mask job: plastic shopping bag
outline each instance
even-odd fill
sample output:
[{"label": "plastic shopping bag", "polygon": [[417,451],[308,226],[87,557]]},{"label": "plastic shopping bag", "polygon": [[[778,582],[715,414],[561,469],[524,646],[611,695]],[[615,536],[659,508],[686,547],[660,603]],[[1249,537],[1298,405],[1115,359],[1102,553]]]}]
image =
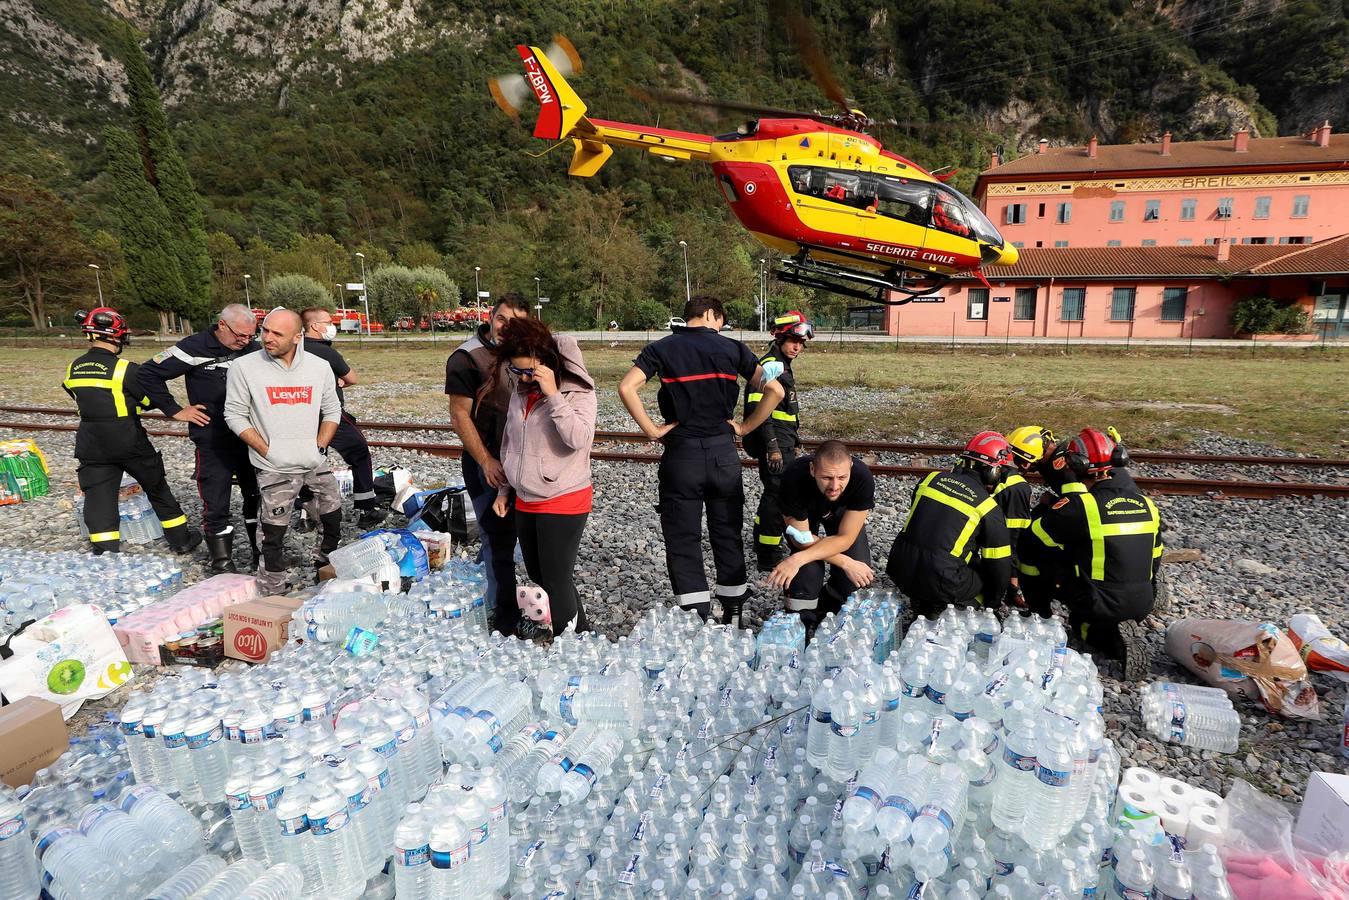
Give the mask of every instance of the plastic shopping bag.
[{"label": "plastic shopping bag", "polygon": [[103,697],[132,678],[132,668],[102,609],[89,603],[62,608],[29,626],[27,630],[11,639],[10,647],[15,656],[0,662],[0,692],[11,702],[26,696],[36,696],[59,704],[66,720],[75,714],[85,700]]}]

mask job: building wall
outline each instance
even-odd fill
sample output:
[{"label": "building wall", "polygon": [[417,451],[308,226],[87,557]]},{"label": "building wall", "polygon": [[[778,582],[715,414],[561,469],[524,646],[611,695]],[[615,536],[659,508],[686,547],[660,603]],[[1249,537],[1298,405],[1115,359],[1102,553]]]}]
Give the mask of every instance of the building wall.
[{"label": "building wall", "polygon": [[[1175,246],[1185,239],[1198,246],[1209,240],[1225,237],[1238,244],[1250,238],[1263,238],[1272,245],[1293,236],[1307,242],[1338,236],[1348,230],[1341,211],[1349,205],[1349,171],[1311,173],[1238,174],[1211,176],[1134,177],[1081,180],[1074,175],[1052,183],[1021,181],[987,183],[978,199],[981,207],[1007,240],[1024,247],[1101,246],[1117,240],[1120,246],[1142,246],[1147,239],[1159,246]],[[1015,204],[1025,204],[1025,223],[1008,224],[1007,208]],[[1219,200],[1231,197],[1231,218],[1218,218]],[[1183,200],[1195,200],[1194,220],[1182,220]],[[1269,199],[1268,216],[1256,219],[1258,197]],[[1123,202],[1123,220],[1110,221],[1112,203]],[[1059,204],[1070,203],[1070,222],[1058,222]],[[1295,216],[1295,197],[1306,197],[1306,215]],[[1148,201],[1158,201],[1158,217],[1153,221],[1146,218]]]}]

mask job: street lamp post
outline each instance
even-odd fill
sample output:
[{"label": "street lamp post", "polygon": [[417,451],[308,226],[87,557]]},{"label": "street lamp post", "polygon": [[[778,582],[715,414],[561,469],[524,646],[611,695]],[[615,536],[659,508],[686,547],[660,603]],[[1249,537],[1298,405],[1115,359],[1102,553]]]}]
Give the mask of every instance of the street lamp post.
[{"label": "street lamp post", "polygon": [[243,277],[246,295],[246,305],[251,309],[251,297],[249,287],[251,275],[245,272],[242,277]]},{"label": "street lamp post", "polygon": [[361,275],[361,299],[363,304],[366,322],[366,328],[367,336],[371,335],[371,326],[368,299],[368,287],[366,282],[365,259],[365,255],[361,252],[356,252],[356,257],[360,259]]},{"label": "street lamp post", "polygon": [[542,312],[543,306],[541,300],[541,280],[539,276],[533,276],[536,283],[536,303],[535,308],[538,316],[542,321]]},{"label": "street lamp post", "polygon": [[104,302],[101,288],[100,267],[96,264],[91,263],[87,266],[95,271],[96,284],[99,306],[103,306]]},{"label": "street lamp post", "polygon": [[689,272],[687,248],[687,243],[683,240],[678,241],[683,254],[684,271],[686,284],[686,303],[691,301],[691,293]]}]

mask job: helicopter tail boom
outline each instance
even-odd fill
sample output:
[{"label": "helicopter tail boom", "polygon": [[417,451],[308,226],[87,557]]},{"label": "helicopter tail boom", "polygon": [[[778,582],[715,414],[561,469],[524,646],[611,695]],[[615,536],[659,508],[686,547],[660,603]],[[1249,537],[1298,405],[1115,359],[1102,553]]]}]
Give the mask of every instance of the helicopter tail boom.
[{"label": "helicopter tail boom", "polygon": [[542,49],[518,44],[517,50],[524,64],[526,81],[540,104],[541,110],[534,131],[534,136],[548,140],[558,140],[570,134],[584,118],[588,109]]}]

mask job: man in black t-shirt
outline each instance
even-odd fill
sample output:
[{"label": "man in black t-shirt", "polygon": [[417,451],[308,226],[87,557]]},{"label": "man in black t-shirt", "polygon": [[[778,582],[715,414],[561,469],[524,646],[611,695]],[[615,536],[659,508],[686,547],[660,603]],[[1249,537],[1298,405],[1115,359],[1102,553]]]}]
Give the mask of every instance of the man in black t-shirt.
[{"label": "man in black t-shirt", "polygon": [[[764,382],[763,372],[753,352],[744,344],[719,333],[726,320],[720,300],[695,296],[684,307],[685,325],[674,325],[672,334],[643,348],[619,385],[619,394],[628,412],[648,439],[664,443],[658,474],[660,518],[673,594],[681,607],[694,610],[705,620],[710,613],[710,599],[701,548],[703,509],[716,570],[716,594],[722,605],[722,621],[737,625],[748,589],[742,530],[744,505],[741,459],[734,440],[762,425],[784,396],[777,381]],[[742,424],[733,420],[739,396],[739,377],[757,386],[765,397]],[[652,376],[659,376],[658,408],[666,424],[656,426],[643,405],[639,391]]]},{"label": "man in black t-shirt", "polygon": [[[786,609],[798,613],[809,634],[828,611],[838,612],[846,598],[856,589],[870,585],[875,579],[866,527],[867,516],[875,504],[875,480],[865,463],[852,457],[845,444],[832,440],[822,443],[813,455],[796,459],[784,469],[779,494],[790,555],[770,572],[767,583],[786,592]],[[825,537],[817,537],[822,527]]]},{"label": "man in black t-shirt", "polygon": [[[371,529],[382,523],[388,512],[377,503],[374,487],[372,458],[366,438],[353,417],[345,408],[343,388],[358,384],[358,376],[331,343],[337,332],[329,310],[319,307],[311,307],[302,311],[301,315],[304,326],[303,350],[328,362],[336,380],[338,397],[343,406],[338,430],[329,445],[346,461],[352,473],[354,507],[359,512],[358,527],[363,531]],[[307,502],[306,489],[298,499]]]}]

